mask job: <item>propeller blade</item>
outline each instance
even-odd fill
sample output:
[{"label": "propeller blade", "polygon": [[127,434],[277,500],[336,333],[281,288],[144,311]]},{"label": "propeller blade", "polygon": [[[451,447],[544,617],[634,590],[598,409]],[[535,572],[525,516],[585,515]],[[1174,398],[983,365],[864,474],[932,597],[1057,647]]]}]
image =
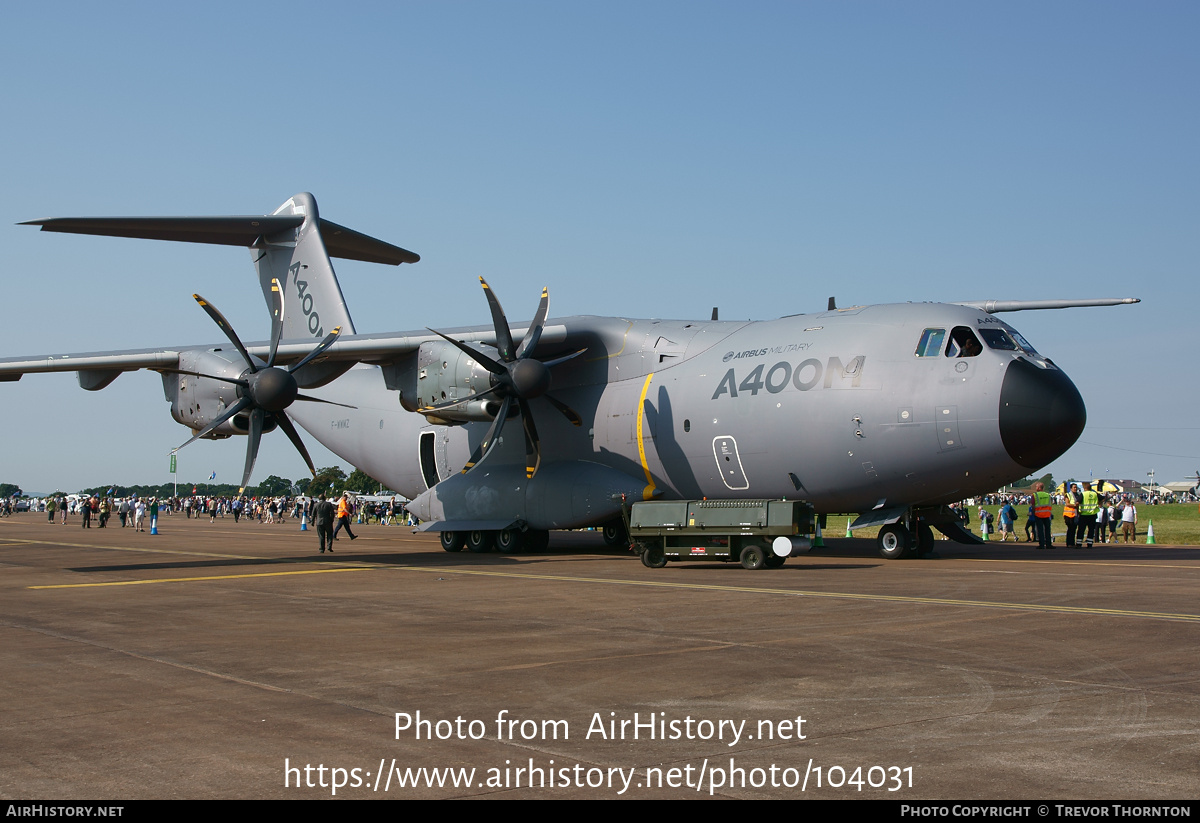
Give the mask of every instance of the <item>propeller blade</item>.
[{"label": "propeller blade", "polygon": [[514,347],[507,319],[496,297],[482,276],[479,279],[483,288],[488,301],[492,316],[497,340],[497,346],[502,361],[507,363],[515,360]]},{"label": "propeller blade", "polygon": [[240,412],[253,404],[249,397],[243,397],[236,403],[227,409],[225,413],[200,432],[174,450],[176,452],[208,434]]},{"label": "propeller blade", "polygon": [[328,404],[350,409],[356,409],[359,407],[356,406],[345,404],[305,395],[297,394],[295,399],[298,400]]},{"label": "propeller blade", "polygon": [[532,478],[540,466],[540,443],[534,423],[532,414],[527,403],[523,398],[519,400],[525,436],[526,456],[526,470],[527,478]]},{"label": "propeller blade", "polygon": [[240,492],[244,492],[247,486],[255,464],[265,421],[265,411],[260,408],[255,408],[250,413],[249,424],[249,434],[246,460]]},{"label": "propeller blade", "polygon": [[581,355],[588,350],[585,348],[570,354],[548,361],[544,361],[544,365],[549,368],[575,358]]},{"label": "propeller blade", "polygon": [[332,345],[337,339],[341,332],[341,326],[335,328],[306,356],[300,361],[288,369],[289,373],[293,374],[320,355]]},{"label": "propeller blade", "polygon": [[518,359],[533,353],[541,336],[548,309],[548,288],[543,288],[541,299],[535,316],[526,335],[516,353]]},{"label": "propeller blade", "polygon": [[582,420],[576,412],[567,405],[547,394],[542,396],[570,421],[575,427],[582,427]]},{"label": "propeller blade", "polygon": [[282,412],[273,416],[280,429],[282,429],[302,456],[310,472],[315,477],[316,473],[314,464],[295,427],[286,414]]},{"label": "propeller blade", "polygon": [[479,464],[486,458],[497,441],[502,430],[504,422],[507,418],[511,406],[512,396],[507,394],[503,399],[500,410],[496,416],[483,440],[478,445],[461,472],[465,474]]},{"label": "propeller blade", "polygon": [[499,375],[507,374],[507,369],[501,364],[489,357],[446,335],[431,328],[425,327],[430,331],[446,340],[473,358],[487,369],[491,373]]},{"label": "propeller blade", "polygon": [[270,298],[272,318],[272,326],[270,350],[267,366],[272,367],[275,361],[278,347],[283,331],[284,297],[278,280],[273,278],[271,282],[271,289]]},{"label": "propeller blade", "polygon": [[200,306],[221,329],[241,354],[253,374],[259,370],[229,323],[217,308],[197,294],[192,295]]}]

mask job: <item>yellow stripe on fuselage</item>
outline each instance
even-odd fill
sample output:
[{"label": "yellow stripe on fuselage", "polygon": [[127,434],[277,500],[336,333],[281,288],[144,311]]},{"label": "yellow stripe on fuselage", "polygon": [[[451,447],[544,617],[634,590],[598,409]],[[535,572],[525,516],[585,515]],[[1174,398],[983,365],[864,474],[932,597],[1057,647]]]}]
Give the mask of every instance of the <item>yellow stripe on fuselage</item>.
[{"label": "yellow stripe on fuselage", "polygon": [[644,404],[653,375],[652,371],[647,377],[639,399],[637,418],[637,443],[640,462],[646,477],[647,485],[643,491],[643,500],[651,500],[656,487],[647,462],[644,441]]}]

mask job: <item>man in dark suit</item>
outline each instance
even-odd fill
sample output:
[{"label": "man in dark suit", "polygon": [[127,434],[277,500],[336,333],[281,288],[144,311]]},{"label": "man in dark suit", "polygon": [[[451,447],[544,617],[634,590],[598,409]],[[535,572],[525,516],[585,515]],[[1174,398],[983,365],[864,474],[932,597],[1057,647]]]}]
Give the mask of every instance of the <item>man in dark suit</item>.
[{"label": "man in dark suit", "polygon": [[323,493],[315,506],[313,515],[314,523],[319,539],[320,552],[324,554],[328,548],[329,553],[333,553],[333,530],[335,515],[334,506]]}]

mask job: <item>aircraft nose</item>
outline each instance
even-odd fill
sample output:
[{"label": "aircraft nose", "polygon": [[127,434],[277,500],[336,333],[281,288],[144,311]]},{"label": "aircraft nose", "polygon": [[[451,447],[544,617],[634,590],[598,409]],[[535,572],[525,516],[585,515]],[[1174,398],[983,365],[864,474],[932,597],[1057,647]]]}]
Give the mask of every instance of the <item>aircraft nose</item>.
[{"label": "aircraft nose", "polygon": [[1009,363],[1002,385],[999,412],[999,428],[1004,447],[1015,462],[1030,469],[1038,469],[1050,463],[1071,447],[1083,431],[1086,420],[1086,411],[1081,395],[1070,379],[1059,369],[1042,369],[1023,358]]}]

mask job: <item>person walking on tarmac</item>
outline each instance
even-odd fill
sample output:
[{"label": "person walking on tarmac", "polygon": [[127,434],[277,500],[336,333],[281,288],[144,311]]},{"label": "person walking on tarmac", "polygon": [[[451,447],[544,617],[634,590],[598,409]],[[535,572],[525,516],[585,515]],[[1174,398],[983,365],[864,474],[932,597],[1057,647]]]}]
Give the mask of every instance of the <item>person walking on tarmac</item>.
[{"label": "person walking on tarmac", "polygon": [[335,515],[335,508],[323,493],[313,509],[313,518],[315,527],[318,533],[320,553],[325,553],[327,549],[332,554],[333,530]]},{"label": "person walking on tarmac", "polygon": [[1033,504],[1034,512],[1034,530],[1037,536],[1040,549],[1052,549],[1051,522],[1051,496],[1046,492],[1044,483],[1039,481],[1034,486]]},{"label": "person walking on tarmac", "polygon": [[356,538],[350,527],[351,512],[351,506],[347,493],[343,492],[337,506],[337,521],[333,533],[333,539],[337,540],[337,532],[344,528],[352,541]]}]

